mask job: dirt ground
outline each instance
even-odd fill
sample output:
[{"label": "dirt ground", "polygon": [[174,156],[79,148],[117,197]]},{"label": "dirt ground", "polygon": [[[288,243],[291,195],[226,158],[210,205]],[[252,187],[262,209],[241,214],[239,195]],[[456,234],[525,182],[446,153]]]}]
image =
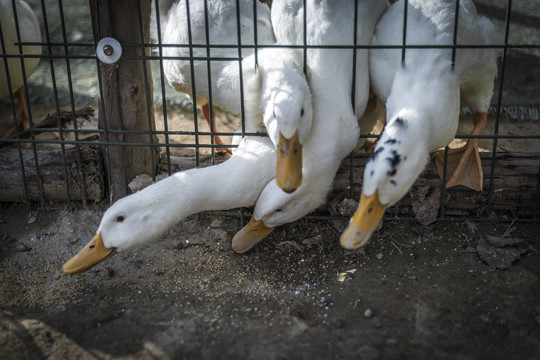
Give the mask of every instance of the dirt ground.
[{"label": "dirt ground", "polygon": [[101,210],[68,212],[27,212],[23,205],[0,205],[0,359],[183,359],[245,358],[250,359],[436,359],[537,359],[540,355],[540,260],[538,239],[539,223],[438,223],[428,228],[404,222],[386,222],[365,250],[347,251],[339,247],[338,236],[345,222],[304,220],[278,229],[265,241],[248,254],[238,255],[231,250],[230,241],[235,232],[214,229],[228,221],[207,215],[198,220],[194,216],[180,223],[158,241],[136,251],[120,254],[81,275],[68,276],[61,273],[61,265],[87,243],[99,224]]},{"label": "dirt ground", "polygon": [[[385,222],[365,249],[347,252],[337,243],[346,220],[303,220],[279,228],[249,254],[239,255],[232,251],[230,243],[235,231],[220,228],[240,225],[237,219],[211,214],[193,216],[176,225],[160,239],[136,251],[119,254],[81,275],[62,275],[61,265],[79,251],[94,235],[106,206],[105,202],[87,210],[42,212],[19,204],[0,203],[0,359],[396,359],[540,359],[540,222],[439,222],[427,227],[410,222]],[[521,112],[500,123],[500,135],[539,135],[537,88],[540,74],[538,49],[510,49],[508,53],[502,105],[532,107],[525,117]],[[538,44],[537,1],[514,2],[513,26],[508,43]],[[50,64],[44,60],[31,79],[32,113],[38,120],[53,112],[54,94],[50,87]],[[77,107],[96,104],[96,74],[87,70],[96,63],[93,59],[71,62],[77,93]],[[92,41],[87,18],[79,7],[83,0],[64,3],[69,20],[68,33],[70,41]],[[481,0],[478,8],[504,30],[506,0]],[[169,107],[169,129],[194,131],[190,115],[177,109],[183,103],[179,100]],[[497,151],[540,151],[538,139],[499,139]],[[239,122],[221,113],[216,124],[219,131],[233,131]],[[193,148],[171,147],[171,155],[193,157]],[[168,139],[174,144],[194,143],[194,137],[178,136]],[[0,101],[0,116],[11,116],[11,105]],[[58,81],[61,99],[67,100],[67,81]],[[459,134],[468,134],[472,124],[467,119],[460,124]],[[493,140],[480,140],[480,147],[487,152],[493,150]],[[163,130],[162,117],[156,108],[157,128]],[[494,124],[492,117],[484,133],[493,134]],[[179,95],[168,89],[167,104]],[[60,41],[61,30],[52,31],[53,41]],[[47,0],[48,11],[55,11],[56,2]],[[30,0],[39,16],[40,1]],[[200,131],[209,131],[205,122],[198,122]],[[60,26],[53,13],[50,26]],[[57,63],[56,74],[62,76],[62,64]],[[155,85],[155,99],[159,103],[159,86]],[[199,138],[200,143],[210,143],[208,136]]]},{"label": "dirt ground", "polygon": [[[346,221],[304,220],[279,228],[262,244],[246,255],[235,254],[229,245],[235,230],[221,230],[217,228],[241,225],[237,219],[207,213],[199,219],[194,216],[180,223],[158,241],[136,251],[119,255],[81,275],[62,275],[61,266],[88,242],[98,227],[102,213],[108,205],[104,203],[87,210],[64,212],[29,211],[22,205],[0,203],[0,359],[183,359],[245,358],[250,359],[535,359],[540,358],[540,259],[538,237],[540,223],[502,223],[438,222],[428,228],[408,222],[387,222],[363,251],[345,251],[337,241]],[[539,121],[513,121],[504,118],[499,129],[501,134],[539,134]],[[499,139],[498,151],[540,151],[538,140],[532,139]],[[189,129],[194,123],[189,113],[170,111],[169,129]],[[232,131],[239,122],[220,112],[216,125],[220,131]],[[193,148],[171,147],[172,155],[193,157]],[[472,121],[464,116],[458,133],[469,133]],[[176,136],[169,139],[173,143],[194,143],[194,137]],[[34,109],[38,120],[54,110],[39,106]],[[481,140],[480,147],[486,151],[492,150],[492,140]],[[164,126],[159,109],[156,114],[158,130]],[[493,133],[493,120],[491,116],[485,133]],[[199,124],[200,131],[208,131],[208,125],[202,119]],[[200,137],[199,142],[209,143],[209,137]]]}]

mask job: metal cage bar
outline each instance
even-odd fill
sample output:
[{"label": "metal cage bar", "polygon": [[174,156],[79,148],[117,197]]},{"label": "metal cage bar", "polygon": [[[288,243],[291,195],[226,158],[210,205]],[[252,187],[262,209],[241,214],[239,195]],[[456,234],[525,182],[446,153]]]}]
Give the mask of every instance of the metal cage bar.
[{"label": "metal cage bar", "polygon": [[[65,157],[65,146],[75,146],[77,150],[77,166],[82,166],[81,146],[96,145],[102,147],[106,165],[110,163],[108,150],[110,146],[160,148],[164,150],[166,174],[170,175],[173,171],[171,150],[178,148],[194,148],[195,166],[202,166],[201,149],[209,149],[212,165],[216,160],[215,149],[221,146],[214,143],[213,135],[234,135],[230,132],[218,131],[212,123],[208,132],[198,128],[197,98],[193,96],[193,130],[173,129],[170,124],[172,107],[168,106],[166,93],[170,92],[164,78],[164,62],[168,60],[184,60],[190,62],[192,80],[195,76],[193,69],[195,61],[206,61],[209,85],[212,81],[211,68],[213,62],[228,61],[237,61],[240,77],[240,129],[242,135],[246,135],[243,68],[242,59],[246,49],[254,49],[257,64],[258,50],[274,46],[259,44],[256,23],[257,9],[255,1],[253,7],[255,33],[253,44],[244,44],[241,37],[240,4],[237,0],[237,32],[235,42],[228,44],[210,44],[207,15],[206,20],[206,44],[194,44],[191,25],[190,1],[186,1],[186,15],[188,19],[188,44],[163,44],[160,16],[156,20],[158,43],[146,43],[142,36],[139,43],[123,43],[122,47],[135,47],[139,49],[137,55],[125,56],[125,60],[142,61],[145,78],[149,78],[151,70],[147,65],[154,61],[159,62],[159,86],[162,102],[163,130],[152,130],[152,99],[147,91],[144,100],[147,104],[148,129],[136,130],[126,130],[121,126],[117,128],[109,128],[104,112],[100,111],[100,129],[81,129],[75,120],[71,128],[63,126],[57,114],[58,125],[48,127],[43,131],[60,133],[60,140],[44,140],[36,137],[37,132],[30,130],[30,138],[22,138],[18,131],[13,139],[0,139],[0,145],[16,145],[19,150],[19,164],[24,175],[24,159],[21,151],[26,144],[32,146],[40,196],[38,201],[41,208],[49,208],[40,175],[43,165],[38,162],[38,155],[42,145],[60,146]],[[356,50],[378,48],[400,49],[402,56],[402,64],[406,62],[408,49],[451,48],[453,63],[458,49],[477,48],[501,48],[503,54],[500,62],[496,103],[491,107],[494,114],[494,127],[493,134],[474,135],[455,135],[459,139],[489,139],[493,141],[490,161],[489,186],[485,192],[487,197],[486,204],[489,213],[493,212],[494,180],[497,165],[497,155],[500,151],[498,145],[500,139],[531,140],[540,139],[540,134],[501,134],[499,128],[504,112],[504,91],[507,81],[505,77],[508,51],[516,49],[540,50],[540,44],[519,44],[510,42],[512,19],[512,0],[507,0],[504,23],[504,43],[496,46],[458,44],[457,37],[460,0],[456,0],[453,41],[452,45],[407,45],[407,13],[408,1],[404,1],[403,41],[401,45],[374,46],[367,44],[358,44],[355,36],[353,46],[308,45],[306,24],[308,3],[304,0],[304,22],[303,45],[278,45],[283,48],[295,48],[303,51],[305,72],[309,49],[352,49],[354,63],[356,63]],[[17,58],[24,73],[24,59],[37,57],[48,63],[56,112],[60,114],[59,91],[55,73],[59,65],[58,61],[62,61],[66,69],[70,113],[74,121],[76,116],[76,88],[72,61],[77,60],[95,60],[95,76],[97,80],[97,92],[102,98],[104,84],[99,72],[100,62],[94,54],[99,39],[70,41],[65,16],[66,3],[61,0],[57,0],[61,33],[59,37],[53,38],[49,32],[50,23],[56,21],[48,11],[51,1],[38,0],[41,10],[41,20],[45,30],[44,40],[40,42],[23,42],[20,37],[19,25],[16,18],[19,54],[6,54],[5,45],[1,37],[1,58],[5,61],[2,70],[9,74],[7,59]],[[445,166],[441,188],[439,221],[454,221],[460,219],[446,212],[445,197],[446,170]],[[79,206],[70,193],[68,166],[64,158],[65,207],[72,208]],[[522,221],[538,221],[540,217],[540,170],[539,166],[536,192],[532,195],[535,199],[532,217]],[[148,142],[137,142],[111,141],[110,134],[131,135],[148,135]],[[164,49],[173,46],[188,48],[188,55],[184,57],[164,56]],[[82,207],[88,207],[83,171],[77,167],[79,185],[82,189],[80,203]],[[213,57],[211,51],[215,48],[229,48],[237,50],[237,55],[230,57]],[[22,54],[22,46],[42,46],[46,51],[41,56]],[[349,159],[350,168],[348,197],[354,197],[353,185],[356,180],[353,170],[354,160],[352,155]],[[400,214],[399,203],[387,215],[387,219],[413,220]],[[122,161],[124,173],[123,185],[126,195],[129,191],[124,165],[131,160],[124,155]],[[176,143],[171,139],[175,136],[193,136],[193,142]],[[27,180],[24,176],[21,180],[25,204],[31,203],[27,194]],[[142,34],[144,21],[141,8],[141,0],[137,0],[139,11],[138,23]],[[94,132],[103,137],[98,141],[90,141],[80,137]],[[477,216],[474,221],[492,221],[493,217]],[[311,215],[311,219],[335,219],[330,216]],[[91,54],[76,52],[72,49],[93,49]],[[87,14],[91,19],[91,27],[96,33],[97,25],[93,17]],[[195,49],[205,49],[205,56],[195,55]],[[116,104],[121,94],[117,86],[114,92]],[[209,105],[213,103],[212,87],[209,86]],[[159,0],[151,0],[159,14]],[[354,85],[351,97],[353,109],[355,105]],[[209,136],[209,143],[204,143],[200,136]],[[90,0],[88,9],[92,12],[95,3]],[[376,139],[379,135],[362,135],[362,137]],[[243,222],[244,210],[231,213],[239,214]],[[16,119],[16,108],[12,106],[12,117]],[[157,49],[156,53],[148,54],[146,49]],[[196,93],[195,81],[192,81],[192,93]],[[28,102],[31,94],[26,89],[25,97]],[[153,137],[158,135],[164,139],[155,141]],[[153,172],[150,177],[155,181],[157,173]],[[75,140],[63,139],[71,134]],[[355,10],[355,30],[358,15]],[[357,75],[353,71],[353,85]],[[121,110],[118,105],[116,110],[121,116]],[[35,124],[31,115],[32,130]],[[210,105],[210,117],[214,111]],[[146,82],[147,88],[152,84]],[[159,166],[153,164],[154,170]],[[15,98],[11,95],[11,103]],[[112,23],[112,17],[107,20]]]}]

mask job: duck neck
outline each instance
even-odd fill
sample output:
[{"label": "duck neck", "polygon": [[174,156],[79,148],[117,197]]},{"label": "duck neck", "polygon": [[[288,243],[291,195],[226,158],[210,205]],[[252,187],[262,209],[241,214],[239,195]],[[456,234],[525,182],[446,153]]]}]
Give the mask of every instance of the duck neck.
[{"label": "duck neck", "polygon": [[449,64],[436,68],[427,66],[415,68],[415,72],[407,66],[400,69],[396,74],[390,95],[386,102],[387,110],[387,123],[397,118],[405,119],[408,125],[405,130],[408,140],[420,139],[425,140],[429,153],[448,144],[456,134],[459,112],[459,79]]},{"label": "duck neck", "polygon": [[218,165],[193,169],[177,173],[133,195],[140,197],[140,202],[149,205],[155,204],[161,222],[169,227],[189,216],[203,211],[218,210],[225,210],[253,205],[258,197],[262,188],[274,177],[275,163],[275,149],[268,138],[249,138],[243,140],[239,147],[230,159]]}]

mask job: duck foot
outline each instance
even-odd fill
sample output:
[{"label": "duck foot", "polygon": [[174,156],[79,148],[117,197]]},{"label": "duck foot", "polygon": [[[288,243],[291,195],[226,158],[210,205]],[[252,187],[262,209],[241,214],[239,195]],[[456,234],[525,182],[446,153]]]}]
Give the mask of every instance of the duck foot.
[{"label": "duck foot", "polygon": [[[468,140],[465,146],[457,149],[451,149],[448,151],[447,166],[447,179],[446,188],[462,185],[476,191],[481,191],[483,187],[483,171],[478,149],[478,138],[473,138]],[[474,126],[471,135],[477,135],[481,134],[485,127],[487,122],[487,113],[475,113]],[[443,178],[445,151],[441,150],[434,154],[438,173],[441,179]]]},{"label": "duck foot", "polygon": [[235,252],[240,253],[244,253],[248,251],[272,232],[273,228],[267,227],[262,220],[255,220],[253,216],[247,225],[237,232],[233,238],[232,243],[232,247]]},{"label": "duck foot", "polygon": [[[25,100],[24,95],[24,87],[21,87],[16,93],[17,98],[18,98],[21,109],[21,114],[18,116],[17,123],[18,130],[22,132],[26,130],[30,127],[28,111]],[[2,135],[2,138],[10,138],[14,136],[16,132],[15,125],[7,131]]]},{"label": "duck foot", "polygon": [[[201,111],[203,115],[207,121],[211,129],[215,131],[215,111],[212,111],[212,117],[210,117],[210,108],[209,103],[205,103],[207,104],[201,106]],[[214,135],[214,142],[219,145],[224,145],[223,141],[222,141],[218,135]],[[218,151],[221,151],[226,153],[232,156],[232,152],[230,148],[217,148]]]}]

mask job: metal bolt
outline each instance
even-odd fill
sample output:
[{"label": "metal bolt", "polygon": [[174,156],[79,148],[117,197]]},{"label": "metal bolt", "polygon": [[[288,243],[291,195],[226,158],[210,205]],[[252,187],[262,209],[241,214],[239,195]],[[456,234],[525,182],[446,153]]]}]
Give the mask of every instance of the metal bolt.
[{"label": "metal bolt", "polygon": [[103,53],[108,56],[111,56],[114,52],[114,48],[110,45],[105,45],[103,48]]}]

